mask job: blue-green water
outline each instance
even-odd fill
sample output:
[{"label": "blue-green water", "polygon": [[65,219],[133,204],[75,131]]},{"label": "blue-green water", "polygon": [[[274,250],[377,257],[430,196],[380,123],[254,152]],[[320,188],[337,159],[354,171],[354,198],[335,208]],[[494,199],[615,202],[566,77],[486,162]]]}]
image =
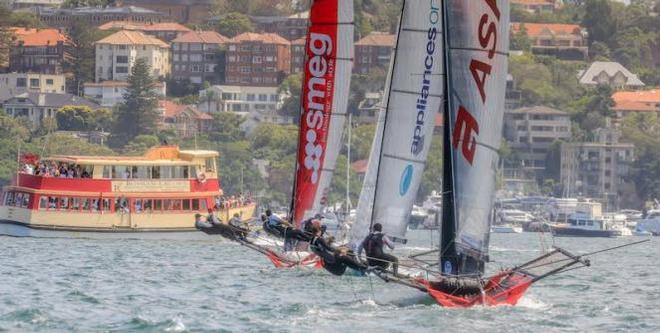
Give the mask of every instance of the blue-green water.
[{"label": "blue-green water", "polygon": [[[656,241],[592,257],[593,267],[544,280],[533,286],[517,307],[442,309],[420,292],[368,278],[332,276],[321,270],[277,270],[263,256],[236,245],[209,237],[208,241],[99,240],[50,239],[0,237],[0,331],[111,332],[382,332],[660,332],[660,244]],[[515,264],[538,255],[539,234],[494,234],[491,243],[492,266]],[[582,253],[631,241],[635,239],[596,239],[560,238],[556,243]],[[428,232],[416,231],[410,234],[411,241],[407,251],[429,247]]]}]

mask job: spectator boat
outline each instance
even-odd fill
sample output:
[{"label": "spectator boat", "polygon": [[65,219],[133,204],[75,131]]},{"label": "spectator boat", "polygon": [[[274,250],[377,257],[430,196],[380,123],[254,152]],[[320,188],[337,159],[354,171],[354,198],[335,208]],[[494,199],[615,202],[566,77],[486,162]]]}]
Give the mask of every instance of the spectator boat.
[{"label": "spectator boat", "polygon": [[219,155],[216,151],[182,150],[175,146],[161,146],[150,149],[144,156],[135,157],[109,156],[54,156],[42,159],[37,156],[23,156],[20,162],[22,167],[10,185],[3,187],[0,204],[0,235],[48,237],[80,237],[101,238],[116,237],[163,238],[200,237],[201,233],[195,232],[192,216],[197,213],[206,214],[209,209],[214,209],[219,217],[225,220],[237,212],[245,219],[253,217],[255,205],[251,200],[240,197],[224,197],[219,182],[216,162]]}]

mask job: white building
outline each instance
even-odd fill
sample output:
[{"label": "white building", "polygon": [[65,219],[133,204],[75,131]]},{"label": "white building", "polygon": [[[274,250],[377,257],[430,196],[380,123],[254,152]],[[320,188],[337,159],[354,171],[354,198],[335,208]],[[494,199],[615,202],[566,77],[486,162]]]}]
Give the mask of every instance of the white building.
[{"label": "white building", "polygon": [[9,94],[16,94],[24,92],[59,93],[61,94],[66,92],[66,83],[65,76],[61,74],[20,73],[5,73],[0,75],[0,90],[9,92]]},{"label": "white building", "polygon": [[[125,81],[104,81],[97,83],[85,83],[83,87],[84,89],[84,96],[94,100],[104,107],[111,107],[117,104],[124,102],[123,96],[129,84]],[[160,96],[166,96],[166,86],[165,82],[157,82],[154,92]]]},{"label": "white building", "polygon": [[246,117],[245,128],[248,132],[261,122],[266,122],[280,124],[288,124],[293,123],[293,118],[281,115],[277,112],[282,106],[287,95],[278,92],[278,87],[252,86],[235,86],[217,85],[201,91],[198,107],[199,111],[212,113],[217,112],[232,112],[240,114]]},{"label": "white building", "polygon": [[138,31],[130,31],[122,30],[96,42],[96,54],[95,77],[96,82],[107,80],[113,80],[126,81],[136,60],[140,58],[146,59],[147,63],[151,69],[152,76],[159,78],[164,77],[170,74],[171,67],[170,58],[170,49],[169,45],[159,39]]},{"label": "white building", "polygon": [[593,87],[599,85],[607,85],[615,89],[635,89],[642,88],[645,84],[639,79],[637,75],[631,72],[618,62],[594,62],[585,70],[578,71],[578,79],[580,84]]}]

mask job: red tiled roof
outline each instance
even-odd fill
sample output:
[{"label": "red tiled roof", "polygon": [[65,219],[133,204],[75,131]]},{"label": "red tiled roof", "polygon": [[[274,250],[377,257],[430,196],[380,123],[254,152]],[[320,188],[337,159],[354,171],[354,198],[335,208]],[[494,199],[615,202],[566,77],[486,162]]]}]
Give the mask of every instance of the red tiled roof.
[{"label": "red tiled roof", "polygon": [[124,30],[151,31],[166,31],[185,32],[189,32],[193,30],[181,24],[171,22],[149,23],[128,22],[122,21],[110,21],[98,27],[98,29],[103,30],[119,29]]},{"label": "red tiled roof", "polygon": [[250,42],[261,42],[265,44],[271,44],[288,45],[292,44],[289,41],[275,33],[254,33],[246,32],[248,33],[243,33],[236,36],[229,41],[233,43]]},{"label": "red tiled roof", "polygon": [[351,164],[351,167],[355,172],[360,173],[365,173],[367,172],[368,164],[368,160],[366,159],[362,160],[360,160],[356,161]]},{"label": "red tiled roof", "polygon": [[218,44],[223,44],[228,42],[230,40],[228,38],[214,31],[193,31],[181,34],[175,38],[172,42],[183,43],[195,43]]},{"label": "red tiled roof", "polygon": [[100,40],[94,43],[99,44],[128,45],[155,45],[164,48],[169,48],[169,45],[163,41],[159,39],[145,34],[139,31],[122,30],[115,33]]},{"label": "red tiled roof", "polygon": [[188,110],[192,113],[195,119],[202,120],[211,120],[214,118],[208,114],[198,111],[194,106],[178,104],[178,103],[168,100],[159,100],[159,106],[163,111],[163,118],[173,118],[185,111]]},{"label": "red tiled roof", "polygon": [[[130,84],[126,81],[122,81],[106,80],[107,81],[103,81],[96,83],[92,82],[84,83],[85,86],[94,87],[126,87]],[[163,82],[155,82],[155,86],[158,87],[163,87]]]},{"label": "red tiled roof", "polygon": [[379,46],[394,47],[396,42],[396,37],[395,35],[382,32],[373,32],[368,35],[355,43],[356,46]]},{"label": "red tiled roof", "polygon": [[43,29],[21,28],[11,28],[11,29],[16,37],[16,42],[22,42],[24,46],[40,46],[55,45],[59,42],[66,42],[68,37],[56,29]]},{"label": "red tiled roof", "polygon": [[615,105],[612,109],[616,111],[627,111],[654,112],[660,111],[660,107],[656,106],[660,104],[660,89],[653,89],[655,90],[633,91],[620,91],[616,92],[612,95]]},{"label": "red tiled roof", "polygon": [[543,23],[511,23],[511,28],[512,32],[516,33],[520,31],[522,25],[524,25],[526,32],[529,37],[534,37],[545,34],[562,35],[580,35],[582,29],[579,25],[573,24],[565,24]]}]

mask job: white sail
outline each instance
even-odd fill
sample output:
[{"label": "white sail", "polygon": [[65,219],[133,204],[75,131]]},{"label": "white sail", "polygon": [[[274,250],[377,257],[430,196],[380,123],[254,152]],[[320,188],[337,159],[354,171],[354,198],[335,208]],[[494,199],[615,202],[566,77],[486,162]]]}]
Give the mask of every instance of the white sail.
[{"label": "white sail", "polygon": [[300,226],[301,221],[320,212],[326,203],[336,162],[341,146],[342,134],[347,114],[347,107],[353,60],[353,35],[354,31],[353,18],[353,0],[315,0],[310,10],[310,25],[308,32],[306,47],[307,58],[305,64],[300,125],[301,133],[299,143],[293,202],[293,217],[296,225]]},{"label": "white sail", "polygon": [[[446,9],[447,19],[448,86],[449,96],[448,104],[449,124],[448,133],[451,139],[451,161],[454,207],[455,239],[456,253],[482,261],[487,258],[490,223],[490,217],[495,189],[495,178],[498,161],[498,151],[501,141],[504,106],[504,98],[507,70],[509,35],[509,0],[448,0]],[[444,267],[443,271],[453,271]]]},{"label": "white sail", "polygon": [[381,223],[385,232],[396,237],[404,237],[413,204],[419,187],[433,133],[435,115],[439,110],[443,100],[444,81],[443,68],[443,49],[441,4],[439,0],[405,0],[399,30],[388,103],[385,117],[383,139],[377,178],[372,221],[376,223]]}]

